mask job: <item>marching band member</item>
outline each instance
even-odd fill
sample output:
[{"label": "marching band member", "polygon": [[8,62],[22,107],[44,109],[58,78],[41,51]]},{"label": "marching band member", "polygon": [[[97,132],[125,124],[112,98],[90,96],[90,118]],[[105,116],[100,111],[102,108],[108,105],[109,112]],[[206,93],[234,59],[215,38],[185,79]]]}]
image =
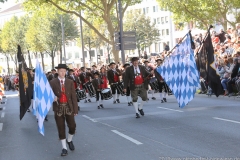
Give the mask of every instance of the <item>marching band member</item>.
[{"label": "marching band member", "polygon": [[100,78],[103,80],[102,89],[104,89],[108,88],[108,82],[106,81],[108,81],[107,77],[107,73],[105,67],[102,67],[100,70]]},{"label": "marching band member", "polygon": [[[88,91],[87,96],[88,100],[88,102],[91,102],[89,93],[90,91],[89,92],[88,90],[86,86],[86,83],[89,82],[90,82],[90,77],[91,79],[92,75],[90,72],[86,72],[86,71],[85,67],[81,67],[82,72],[81,73],[79,76],[80,80],[81,83],[83,88]],[[87,99],[85,99],[85,103],[87,103]]]},{"label": "marching band member", "polygon": [[[54,115],[57,126],[59,138],[61,140],[62,146],[62,151],[61,156],[66,156],[68,153],[66,143],[68,144],[70,150],[74,150],[75,148],[72,139],[76,129],[76,125],[74,117],[78,114],[78,108],[76,94],[74,85],[72,80],[65,78],[67,68],[66,64],[58,64],[58,66],[54,68],[58,69],[58,78],[54,78],[54,79],[50,81],[50,84],[55,95],[56,95],[54,99],[53,106]],[[69,129],[68,136],[67,140],[66,138],[65,129],[65,120]]]},{"label": "marching band member", "polygon": [[92,65],[92,71],[91,69],[92,79],[94,79],[94,75],[95,73],[99,73],[99,72],[96,68],[98,67],[96,65]]},{"label": "marching band member", "polygon": [[[133,57],[132,60],[132,66],[128,67],[126,70],[125,76],[124,79],[124,92],[126,93],[128,85],[129,84],[130,84],[131,98],[132,96],[133,105],[135,109],[136,113],[136,118],[140,118],[138,111],[144,117],[143,106],[147,99],[147,95],[148,83],[145,79],[152,74],[148,72],[145,67],[138,64],[139,57]],[[142,101],[140,105],[138,107],[138,101],[137,103],[138,97],[138,93],[140,93],[140,97],[142,98]]]},{"label": "marching band member", "polygon": [[[160,67],[163,61],[161,58],[159,58],[155,61],[157,62],[157,67],[154,71],[156,79],[157,77],[159,89],[160,95],[161,103],[167,102],[166,96],[167,86],[165,82],[164,81],[163,77],[157,72],[157,68]],[[165,91],[163,94],[162,96],[162,94],[163,86]]]},{"label": "marching band member", "polygon": [[[144,65],[148,71],[149,72],[150,72],[154,69],[148,65],[149,63],[148,59],[147,61],[146,59],[144,62]],[[152,100],[156,100],[156,98],[154,96],[154,90],[155,89],[151,88],[151,91],[150,91],[152,95]],[[147,79],[149,84],[150,81],[150,77]],[[149,90],[148,89],[148,91],[149,91]]]},{"label": "marching band member", "polygon": [[[119,76],[121,76],[121,73],[119,69],[116,69],[116,64],[113,62],[112,61],[109,65],[110,68],[108,72],[107,71],[107,75],[109,82],[109,83],[111,86],[111,88],[113,96],[113,101],[114,99],[113,103],[115,104],[116,102],[120,103],[119,99],[120,93],[119,89],[118,91],[116,85],[118,84],[115,84],[120,82]],[[117,100],[116,97],[116,89],[117,91]]]},{"label": "marching band member", "polygon": [[[130,92],[129,83],[126,91],[127,102],[128,100],[128,106],[134,105],[133,104],[130,96]],[[129,66],[130,68],[130,64],[126,63],[126,65],[125,63],[123,67],[124,69],[124,73],[123,71],[122,76],[123,82],[125,77],[126,71],[126,70]]]},{"label": "marching band member", "polygon": [[[96,92],[96,102],[97,100],[98,109],[103,108],[104,108],[103,105],[103,100],[102,91],[101,93],[103,81],[99,76],[99,74],[100,73],[96,72],[94,74],[94,79],[92,81],[93,86]],[[101,95],[101,102],[99,105],[99,98]]]}]

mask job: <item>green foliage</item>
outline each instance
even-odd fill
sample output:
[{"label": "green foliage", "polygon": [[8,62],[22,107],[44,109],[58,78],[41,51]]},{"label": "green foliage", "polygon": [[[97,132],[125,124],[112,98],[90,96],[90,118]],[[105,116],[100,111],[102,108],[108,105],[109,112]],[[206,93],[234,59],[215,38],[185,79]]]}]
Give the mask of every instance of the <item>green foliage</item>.
[{"label": "green foliage", "polygon": [[124,19],[124,30],[127,31],[132,31],[136,30],[136,36],[137,48],[142,50],[145,48],[143,47],[148,47],[152,44],[159,41],[159,31],[156,27],[154,23],[151,23],[151,21],[149,17],[147,17],[143,14],[142,14],[140,10],[132,10],[127,13]]},{"label": "green foliage", "polygon": [[[206,29],[210,24],[214,24],[217,21],[222,22],[222,23],[226,30],[227,24],[227,23],[231,24],[233,27],[240,19],[240,12],[236,10],[240,8],[240,1],[238,0],[190,0],[192,1],[186,0],[157,0],[162,8],[168,9],[170,11],[174,13],[173,17],[175,22],[178,23],[184,22],[188,22],[192,21],[198,23],[196,23],[198,27]],[[234,14],[236,18],[236,21],[231,21],[227,18],[227,14]]]},{"label": "green foliage", "polygon": [[[70,0],[25,0],[24,6],[25,6],[27,10],[33,11],[39,9],[39,7],[47,5],[51,5],[66,13],[69,13],[76,16],[81,18],[84,23],[96,33],[101,40],[112,45],[113,47],[114,43],[114,32],[118,30],[119,30],[119,25],[118,21],[119,17],[117,13],[118,13],[118,9],[116,8],[117,4],[117,0],[107,0],[109,1],[101,0],[88,0],[84,1],[74,0],[68,1]],[[122,0],[123,11],[123,15],[124,14],[128,6],[141,2],[141,0]],[[99,24],[103,24],[106,28],[107,29],[104,33],[98,30]],[[118,55],[119,55],[117,51],[114,52],[115,61],[119,61]],[[79,14],[80,10],[84,12],[84,17]],[[92,23],[92,22],[96,22],[97,23]]]}]

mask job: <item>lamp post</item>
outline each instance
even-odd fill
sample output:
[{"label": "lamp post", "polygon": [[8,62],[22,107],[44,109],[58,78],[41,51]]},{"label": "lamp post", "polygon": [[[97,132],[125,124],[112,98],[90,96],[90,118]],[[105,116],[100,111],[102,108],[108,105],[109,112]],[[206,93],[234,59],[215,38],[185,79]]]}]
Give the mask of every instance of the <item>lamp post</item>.
[{"label": "lamp post", "polygon": [[63,21],[63,17],[61,14],[61,22],[62,36],[62,41],[64,56],[64,61],[66,65],[66,57],[65,44],[65,39],[64,26]]},{"label": "lamp post", "polygon": [[[82,19],[80,18],[80,28],[81,36],[82,50],[82,55],[83,63],[83,67],[85,67],[85,60],[84,47],[83,33],[82,24]],[[81,18],[81,10],[79,14],[80,14],[80,16]]]}]

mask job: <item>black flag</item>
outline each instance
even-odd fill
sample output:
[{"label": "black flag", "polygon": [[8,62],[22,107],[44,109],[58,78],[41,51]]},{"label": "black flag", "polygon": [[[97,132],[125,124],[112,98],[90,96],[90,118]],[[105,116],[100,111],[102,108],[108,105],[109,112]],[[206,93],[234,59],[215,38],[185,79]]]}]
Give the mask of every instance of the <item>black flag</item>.
[{"label": "black flag", "polygon": [[19,66],[19,86],[20,104],[20,120],[22,119],[30,105],[31,105],[31,100],[33,93],[33,86],[31,76],[29,72],[27,70],[27,66],[22,53],[21,50],[21,48],[18,44],[18,50],[17,55]]},{"label": "black flag", "polygon": [[200,74],[200,76],[206,80],[213,93],[218,97],[219,95],[223,93],[222,85],[221,84],[220,77],[217,73],[216,71],[217,67],[215,64],[214,50],[211,38],[210,33],[208,30],[207,36],[203,43],[200,53],[198,53],[197,58],[197,64]]}]

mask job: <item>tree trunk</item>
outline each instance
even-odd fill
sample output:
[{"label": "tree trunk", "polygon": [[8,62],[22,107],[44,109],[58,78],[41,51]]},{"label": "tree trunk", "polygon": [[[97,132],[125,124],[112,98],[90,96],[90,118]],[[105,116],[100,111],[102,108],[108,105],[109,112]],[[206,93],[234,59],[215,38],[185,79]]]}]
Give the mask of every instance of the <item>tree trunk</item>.
[{"label": "tree trunk", "polygon": [[12,59],[14,63],[16,68],[18,68],[16,59],[15,58],[17,57],[12,58],[14,57],[10,54],[11,58]]},{"label": "tree trunk", "polygon": [[6,55],[5,55],[7,59],[7,65],[8,71],[8,75],[10,75],[10,71],[9,62],[9,57]]},{"label": "tree trunk", "polygon": [[141,56],[141,54],[140,56],[141,52],[139,47],[138,49],[138,54],[140,59]]},{"label": "tree trunk", "polygon": [[27,50],[28,54],[29,64],[29,68],[30,68],[34,67],[32,65],[31,57],[30,56],[30,52],[31,51]]},{"label": "tree trunk", "polygon": [[44,61],[44,54],[41,52],[40,52],[42,63],[43,72],[45,70]]},{"label": "tree trunk", "polygon": [[52,49],[51,53],[52,65],[52,70],[54,67],[54,59],[55,55],[54,57],[54,51]]}]

